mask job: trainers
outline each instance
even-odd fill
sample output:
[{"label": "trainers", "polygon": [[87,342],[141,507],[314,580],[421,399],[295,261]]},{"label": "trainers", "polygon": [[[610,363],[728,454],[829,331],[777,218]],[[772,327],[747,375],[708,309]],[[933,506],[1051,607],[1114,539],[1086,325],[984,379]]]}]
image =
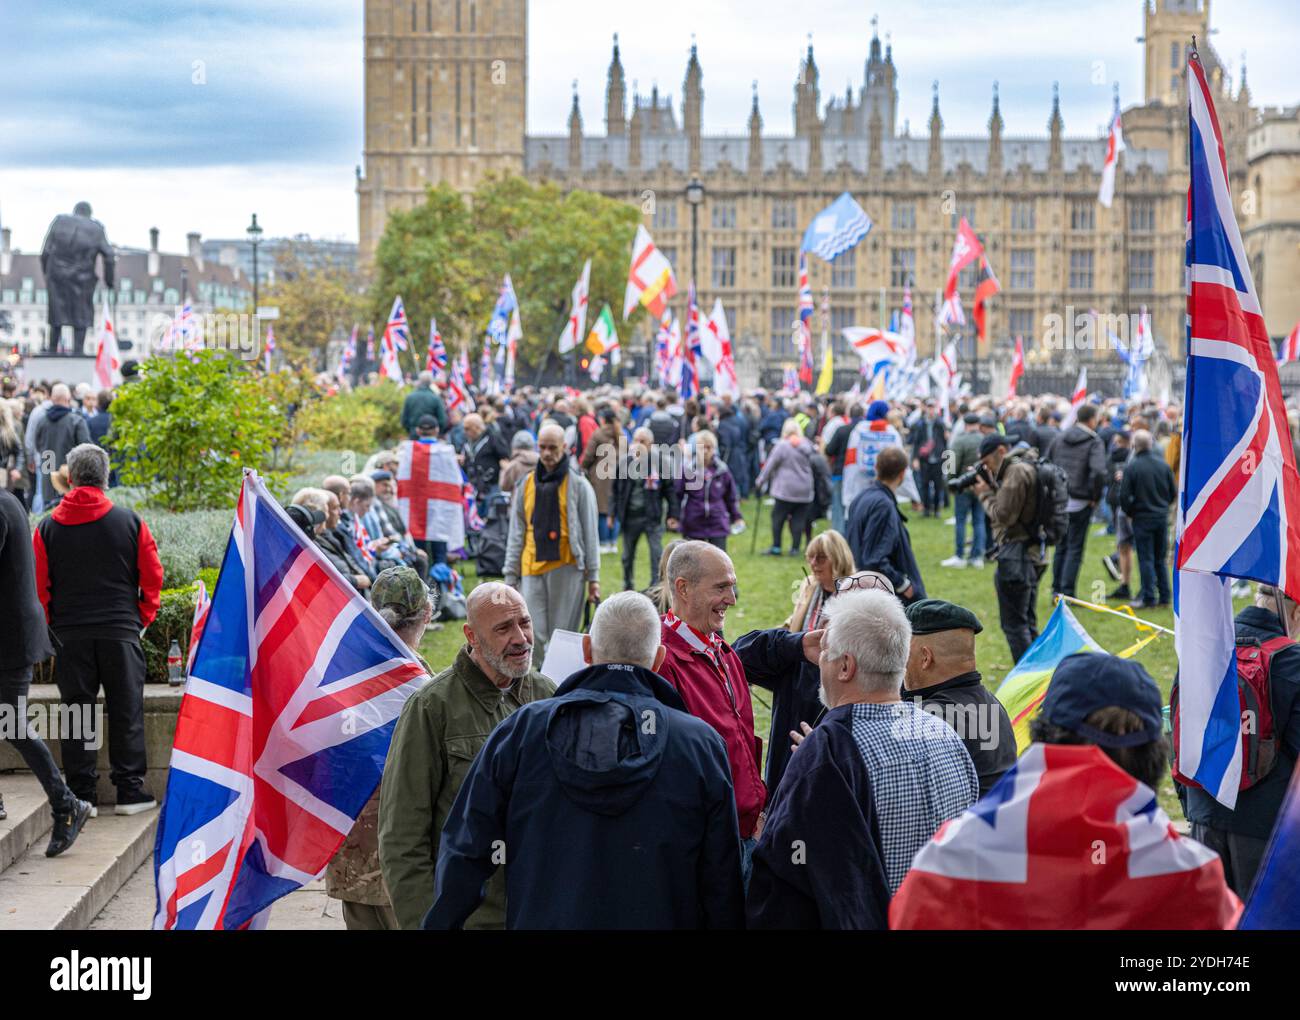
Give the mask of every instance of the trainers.
[{"label": "trainers", "polygon": [[762,552],[761,555],[770,556],[782,556],[782,549],[778,546],[773,547],[770,547]]},{"label": "trainers", "polygon": [[955,517],[947,517],[943,523],[948,526],[955,526]]},{"label": "trainers", "polygon": [[1117,558],[1114,553],[1102,557],[1102,562],[1105,569],[1112,579],[1117,582],[1121,580],[1121,574],[1119,564]]},{"label": "trainers", "polygon": [[143,789],[119,790],[115,811],[116,815],[134,815],[154,808],[158,805],[151,793]]},{"label": "trainers", "polygon": [[985,560],[981,557],[974,557],[969,562],[969,566],[975,569],[983,569],[985,565]]},{"label": "trainers", "polygon": [[967,565],[967,561],[962,557],[953,556],[941,561],[940,566],[953,569],[964,569]]},{"label": "trainers", "polygon": [[93,807],[90,803],[75,798],[72,806],[64,811],[55,813],[52,835],[45,851],[46,857],[55,857],[67,850],[76,839],[88,818],[92,817]]},{"label": "trainers", "polygon": [[1130,587],[1127,585],[1121,585],[1105,597],[1109,601],[1126,601],[1132,598]]}]

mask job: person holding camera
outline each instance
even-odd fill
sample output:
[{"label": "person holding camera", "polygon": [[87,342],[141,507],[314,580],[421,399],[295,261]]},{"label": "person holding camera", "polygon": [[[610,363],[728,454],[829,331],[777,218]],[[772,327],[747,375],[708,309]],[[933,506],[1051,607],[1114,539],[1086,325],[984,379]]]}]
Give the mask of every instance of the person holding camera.
[{"label": "person holding camera", "polygon": [[993,537],[996,566],[994,584],[998,602],[1000,623],[1015,663],[1039,635],[1036,608],[1039,580],[1046,566],[1043,544],[1036,528],[1038,488],[1035,451],[1023,443],[1008,451],[1011,439],[992,431],[982,439],[979,449],[980,463],[972,489],[983,505]]}]

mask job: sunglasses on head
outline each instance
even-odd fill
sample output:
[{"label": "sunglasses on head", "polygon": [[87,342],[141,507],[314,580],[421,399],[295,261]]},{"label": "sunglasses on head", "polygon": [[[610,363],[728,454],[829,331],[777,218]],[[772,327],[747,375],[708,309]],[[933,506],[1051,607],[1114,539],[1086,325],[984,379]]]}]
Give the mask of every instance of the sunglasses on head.
[{"label": "sunglasses on head", "polygon": [[896,594],[895,589],[889,579],[880,573],[869,571],[838,578],[835,582],[835,589],[837,594],[858,589],[868,590],[877,589],[885,591],[892,595]]}]

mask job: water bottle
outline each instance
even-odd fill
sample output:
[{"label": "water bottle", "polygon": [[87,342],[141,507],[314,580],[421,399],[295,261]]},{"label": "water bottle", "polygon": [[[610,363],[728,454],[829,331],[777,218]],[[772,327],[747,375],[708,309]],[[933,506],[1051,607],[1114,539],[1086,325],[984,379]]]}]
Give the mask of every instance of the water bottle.
[{"label": "water bottle", "polygon": [[180,686],[184,684],[185,680],[182,654],[177,640],[173,639],[167,654],[167,667],[170,686]]}]

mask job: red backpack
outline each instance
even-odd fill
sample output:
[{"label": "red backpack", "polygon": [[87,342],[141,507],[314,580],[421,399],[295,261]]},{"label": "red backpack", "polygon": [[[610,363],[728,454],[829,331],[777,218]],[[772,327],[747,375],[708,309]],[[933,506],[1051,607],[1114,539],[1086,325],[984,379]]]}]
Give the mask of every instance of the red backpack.
[{"label": "red backpack", "polygon": [[[1278,759],[1279,739],[1275,729],[1270,692],[1271,658],[1279,651],[1293,644],[1286,636],[1276,636],[1262,643],[1257,638],[1239,638],[1236,643],[1237,682],[1242,726],[1240,791],[1255,785],[1271,771]],[[1179,711],[1179,686],[1176,678],[1171,691],[1170,710],[1172,719],[1174,756],[1172,766],[1173,779],[1186,786],[1201,787],[1200,783],[1180,772]],[[1254,720],[1254,726],[1247,728],[1247,719]]]}]

